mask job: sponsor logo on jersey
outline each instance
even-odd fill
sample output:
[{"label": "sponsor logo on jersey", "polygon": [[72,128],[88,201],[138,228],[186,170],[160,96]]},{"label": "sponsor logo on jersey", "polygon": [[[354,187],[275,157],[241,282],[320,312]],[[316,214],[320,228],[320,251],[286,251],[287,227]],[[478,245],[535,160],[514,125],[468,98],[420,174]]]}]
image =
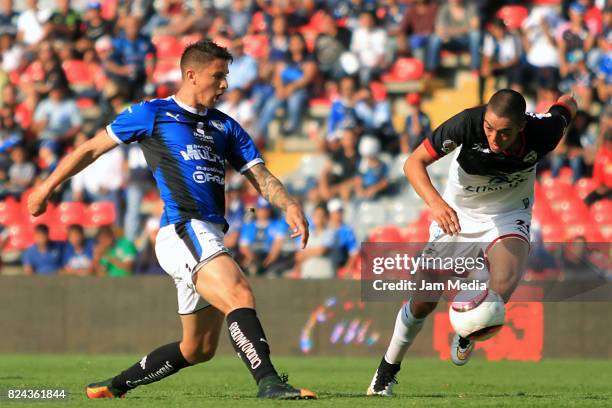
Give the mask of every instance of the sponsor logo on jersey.
[{"label": "sponsor logo on jersey", "polygon": [[447,139],[445,140],[444,140],[442,144],[442,148],[441,148],[444,153],[447,154],[451,152],[455,149],[456,149],[457,145],[453,140]]},{"label": "sponsor logo on jersey", "polygon": [[469,192],[480,193],[498,191],[516,188],[521,184],[527,181],[528,179],[527,175],[523,173],[517,173],[510,175],[499,175],[490,177],[488,182],[486,185],[470,186],[465,186],[464,189]]},{"label": "sponsor logo on jersey", "polygon": [[485,148],[481,143],[477,143],[472,146],[472,150],[475,150],[483,153],[487,153],[487,154],[491,153],[490,149],[487,147]]},{"label": "sponsor logo on jersey", "polygon": [[203,127],[204,124],[202,122],[198,122],[196,130],[193,133],[194,137],[199,140],[210,142],[214,142],[214,140],[213,136],[209,135],[207,135]]},{"label": "sponsor logo on jersey", "polygon": [[532,164],[536,162],[538,157],[536,152],[532,150],[524,156],[523,161],[527,163]]},{"label": "sponsor logo on jersey", "polygon": [[186,145],[186,150],[180,151],[181,156],[185,161],[198,160],[204,160],[216,163],[223,163],[223,158],[219,155],[213,152],[211,147],[207,146],[203,146],[193,144],[189,145]]},{"label": "sponsor logo on jersey", "polygon": [[222,132],[225,130],[224,126],[221,121],[217,120],[211,120],[210,122],[211,126],[215,127],[218,130]]},{"label": "sponsor logo on jersey", "polygon": [[165,114],[170,117],[177,121],[181,120],[180,119],[180,115],[178,113],[174,115],[167,111],[166,110]]}]

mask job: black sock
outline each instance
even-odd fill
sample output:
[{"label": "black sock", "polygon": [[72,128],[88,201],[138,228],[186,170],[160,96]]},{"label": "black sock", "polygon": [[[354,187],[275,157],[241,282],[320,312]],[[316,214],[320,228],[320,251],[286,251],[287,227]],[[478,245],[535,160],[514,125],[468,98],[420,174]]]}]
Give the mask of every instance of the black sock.
[{"label": "black sock", "polygon": [[191,365],[183,356],[179,346],[180,342],[175,342],[160,347],[146,356],[141,360],[112,379],[112,386],[115,388],[125,392],[138,386],[158,381],[177,372],[181,369]]},{"label": "black sock", "polygon": [[231,341],[235,350],[251,372],[257,383],[263,378],[272,375],[277,375],[269,356],[270,352],[269,347],[263,329],[254,309],[248,308],[241,308],[233,311],[227,315],[227,322]]}]

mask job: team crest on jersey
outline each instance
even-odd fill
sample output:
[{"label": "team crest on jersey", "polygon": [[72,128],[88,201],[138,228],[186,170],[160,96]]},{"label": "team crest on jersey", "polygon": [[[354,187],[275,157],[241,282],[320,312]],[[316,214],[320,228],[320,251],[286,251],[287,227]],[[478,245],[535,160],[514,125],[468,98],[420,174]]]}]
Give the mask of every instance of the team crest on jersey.
[{"label": "team crest on jersey", "polygon": [[489,148],[485,148],[482,144],[478,143],[477,143],[472,146],[472,150],[481,151],[479,152],[486,153],[491,153],[490,149]]},{"label": "team crest on jersey", "polygon": [[447,139],[443,141],[442,146],[442,150],[446,155],[455,149],[456,149],[457,145],[455,142],[449,139]]},{"label": "team crest on jersey", "polygon": [[527,163],[532,164],[536,162],[537,160],[537,154],[536,152],[532,150],[524,156],[523,161]]},{"label": "team crest on jersey", "polygon": [[218,120],[211,120],[210,123],[211,125],[221,132],[225,130],[223,124]]}]

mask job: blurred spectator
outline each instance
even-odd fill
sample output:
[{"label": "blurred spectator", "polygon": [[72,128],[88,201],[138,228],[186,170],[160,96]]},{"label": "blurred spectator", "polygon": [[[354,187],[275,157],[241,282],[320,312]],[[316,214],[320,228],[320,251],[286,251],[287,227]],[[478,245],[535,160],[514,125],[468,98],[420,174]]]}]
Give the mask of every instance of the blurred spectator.
[{"label": "blurred spectator", "polygon": [[[115,207],[115,211],[118,223],[123,221],[121,206],[121,197],[122,193],[121,188],[124,182],[124,173],[123,169],[124,153],[122,149],[113,149],[94,162],[94,163],[73,177],[70,184],[72,195],[67,197],[69,200],[90,202],[101,201],[112,201]],[[83,133],[79,133],[75,139],[74,147],[76,148],[81,144],[86,141],[88,137]]]},{"label": "blurred spectator", "polygon": [[0,110],[0,146],[2,146],[4,142],[10,139],[16,142],[22,142],[24,138],[23,132],[20,126],[15,122],[15,117],[13,108],[8,108]]},{"label": "blurred spectator", "polygon": [[588,150],[595,142],[595,137],[587,132],[590,122],[590,116],[584,110],[579,110],[566,133],[557,147],[554,151],[551,166],[552,176],[557,178],[563,165],[569,164],[573,172],[572,180],[573,184],[585,174],[585,156]]},{"label": "blurred spectator", "polygon": [[249,9],[251,5],[250,1],[246,0],[233,0],[231,3],[231,11],[229,14],[229,25],[233,33],[238,37],[243,37],[247,32],[252,17],[251,13]]},{"label": "blurred spectator", "polygon": [[274,17],[271,25],[270,44],[270,52],[269,57],[270,61],[284,61],[289,53],[289,37],[287,27],[287,21],[285,17],[281,15]]},{"label": "blurred spectator", "polygon": [[13,33],[5,32],[0,34],[0,54],[2,57],[2,68],[6,73],[10,73],[14,71],[24,69],[27,63],[26,59],[24,57],[24,49],[19,43],[15,41],[15,36]]},{"label": "blurred spectator", "polygon": [[557,39],[559,51],[559,70],[562,81],[560,85],[561,91],[567,93],[575,91],[579,97],[578,101],[583,106],[590,106],[592,92],[591,83],[593,78],[586,65],[588,52],[590,52],[595,42],[595,37],[594,33],[589,31],[584,19],[586,7],[576,1],[570,6],[569,13],[570,22],[563,24],[559,27]]},{"label": "blurred spectator", "polygon": [[255,219],[243,226],[240,234],[239,245],[239,250],[242,256],[244,268],[250,275],[264,275],[268,273],[268,268],[277,261],[280,255],[283,242],[283,236],[278,229],[278,224],[272,217],[272,207],[262,196],[257,201],[255,212]]},{"label": "blurred spectator", "polygon": [[248,92],[256,79],[257,79],[258,69],[257,63],[254,58],[244,53],[244,44],[242,38],[236,37],[232,42],[231,52],[233,57],[230,70],[227,78],[228,84],[228,91],[238,88]]},{"label": "blurred spectator", "polygon": [[384,29],[377,27],[377,22],[374,14],[365,11],[360,14],[358,27],[353,32],[350,49],[357,57],[359,64],[359,78],[361,86],[368,86],[371,80],[382,72],[385,65],[385,59],[387,43],[387,34]]},{"label": "blurred spectator", "polygon": [[229,225],[229,228],[224,237],[224,246],[230,250],[235,258],[239,255],[238,247],[241,231],[244,224],[245,214],[245,206],[240,196],[242,185],[242,178],[238,175],[234,175],[237,177],[230,177],[226,192],[226,213],[225,218]]},{"label": "blurred spectator", "polygon": [[76,135],[80,130],[83,123],[83,119],[74,99],[69,95],[69,91],[65,83],[57,81],[50,84],[49,97],[41,101],[38,105],[34,113],[34,129],[37,131],[39,140],[52,140],[64,143],[71,143]]},{"label": "blurred spectator", "polygon": [[360,158],[357,148],[358,138],[354,125],[341,129],[340,148],[334,151],[330,152],[328,160],[319,177],[320,192],[323,199],[330,199],[339,196],[345,201],[349,201],[354,183],[354,178]]},{"label": "blurred spectator", "polygon": [[38,46],[37,59],[31,63],[25,73],[25,78],[21,78],[20,84],[27,90],[33,86],[38,95],[42,97],[47,96],[53,87],[60,85],[67,89],[68,82],[59,57],[56,51],[53,47],[51,41],[42,41]]},{"label": "blurred spectator", "polygon": [[[134,242],[141,231],[141,216],[140,211],[143,199],[146,193],[154,187],[154,184],[149,167],[147,165],[142,149],[137,145],[131,144],[127,147],[126,156],[127,176],[127,185],[125,188],[126,206],[124,223],[125,238]],[[110,197],[117,201],[119,198]],[[121,179],[117,176],[117,180]]]},{"label": "blurred spectator", "polygon": [[321,11],[321,24],[322,32],[318,34],[315,41],[314,52],[318,65],[319,70],[323,77],[338,80],[345,75],[340,61],[343,54],[350,48],[351,40],[351,32],[344,27],[339,27],[331,14]]},{"label": "blurred spectator", "polygon": [[436,18],[435,27],[435,33],[429,37],[426,66],[427,71],[432,73],[437,71],[440,64],[440,51],[444,49],[469,51],[471,58],[471,69],[475,71],[479,69],[480,63],[480,41],[481,37],[480,28],[480,22],[477,9],[474,4],[465,2],[464,0],[449,0],[447,4],[442,5],[439,10]]},{"label": "blurred spectator", "polygon": [[95,0],[88,2],[86,7],[83,24],[83,37],[77,42],[76,47],[81,53],[88,49],[93,48],[96,41],[104,36],[110,35],[112,32],[112,24],[104,19],[101,14],[102,6],[100,2]]},{"label": "blurred spectator", "polygon": [[125,238],[116,238],[115,234],[111,226],[101,226],[96,236],[96,243],[93,254],[93,263],[96,274],[100,276],[119,277],[125,277],[130,276],[133,272],[134,263],[137,253],[136,248],[132,242]]},{"label": "blurred spectator", "polygon": [[332,102],[328,118],[327,138],[337,137],[338,128],[344,121],[356,121],[354,106],[355,100],[355,83],[353,78],[349,76],[345,76],[340,79],[339,86],[339,97]]},{"label": "blurred spectator", "polygon": [[604,12],[605,29],[603,33],[597,40],[597,48],[593,49],[588,57],[589,67],[596,76],[595,82],[595,86],[599,100],[605,103],[610,103],[610,98],[612,95],[612,7],[608,7]]},{"label": "blurred spectator", "polygon": [[391,105],[386,97],[386,93],[374,97],[372,89],[368,86],[359,90],[355,96],[355,114],[364,132],[375,135],[381,142],[382,147],[381,150],[394,154],[399,151],[399,146],[398,137],[393,127],[391,113]]},{"label": "blurred spectator", "polygon": [[138,252],[135,262],[134,271],[135,274],[148,275],[163,275],[165,272],[158,262],[155,252],[155,246],[157,234],[159,230],[159,221],[162,210],[161,209],[162,205],[161,204],[159,214],[151,216],[146,222],[141,237],[144,241],[144,244]]},{"label": "blurred spectator", "polygon": [[[0,223],[0,274],[2,273],[2,269],[3,263],[2,255],[4,251],[5,246],[8,244],[10,236],[8,230],[5,226]],[[2,187],[0,185],[0,193],[1,191]]]},{"label": "blurred spectator", "polygon": [[400,33],[398,40],[398,52],[409,52],[415,57],[425,61],[426,50],[430,36],[434,33],[434,29],[438,8],[436,2],[429,2],[426,0],[414,0],[411,7],[408,7],[405,14],[401,25],[399,29]]},{"label": "blurred spectator", "polygon": [[565,280],[590,280],[605,279],[605,273],[595,264],[591,258],[591,251],[587,246],[586,239],[582,236],[577,236],[565,244],[557,254],[557,262],[563,273]]},{"label": "blurred spectator", "polygon": [[388,171],[387,166],[378,158],[381,150],[380,142],[375,137],[364,135],[359,142],[359,152],[361,159],[358,166],[357,175],[355,181],[355,191],[357,199],[368,200],[374,200],[380,196],[389,186]]},{"label": "blurred spectator", "polygon": [[535,272],[542,272],[548,269],[556,268],[556,260],[546,247],[547,243],[544,242],[540,225],[535,219],[530,230],[530,249],[527,262],[527,268]]},{"label": "blurred spectator", "polygon": [[26,148],[22,145],[18,143],[10,152],[10,158],[12,162],[8,171],[8,182],[6,187],[8,192],[18,198],[25,190],[31,186],[36,174],[36,169],[33,163],[29,160]]},{"label": "blurred spectator", "polygon": [[400,137],[400,150],[402,154],[407,154],[413,152],[428,136],[431,132],[431,122],[429,117],[421,108],[421,96],[417,93],[411,93],[406,96],[406,101],[408,105],[409,112],[405,120],[404,130]]},{"label": "blurred spectator", "polygon": [[348,225],[344,223],[344,207],[343,202],[339,199],[332,199],[327,204],[327,208],[329,215],[329,227],[334,233],[334,247],[330,255],[332,259],[335,268],[343,268],[348,271],[352,271],[359,255],[360,247],[359,243],[352,228]]},{"label": "blurred spectator", "polygon": [[259,128],[263,135],[267,137],[269,124],[274,118],[279,107],[286,103],[287,107],[287,122],[280,132],[285,136],[299,131],[303,112],[307,106],[310,90],[317,73],[317,68],[313,58],[307,51],[304,39],[301,34],[295,33],[290,36],[289,49],[289,56],[277,65],[274,79],[275,95],[264,104],[260,117]]},{"label": "blurred spectator", "polygon": [[559,26],[557,40],[559,52],[559,68],[561,77],[564,78],[573,73],[577,70],[577,62],[586,60],[586,54],[590,51],[594,44],[595,38],[594,34],[589,31],[584,19],[584,15],[586,11],[586,7],[576,1],[570,6],[569,13],[569,22]]},{"label": "blurred spectator", "polygon": [[156,66],[155,48],[150,39],[140,34],[140,20],[134,16],[128,16],[124,18],[123,34],[113,38],[112,45],[112,53],[109,61],[106,62],[105,67],[110,80],[114,82],[118,89],[122,91],[129,100],[135,100],[140,98],[144,94],[150,93],[149,85],[153,83],[152,76]]},{"label": "blurred spectator", "polygon": [[[596,154],[593,167],[593,179],[596,183],[597,187],[585,198],[585,202],[589,205],[603,199],[612,199],[612,127],[610,123],[612,120],[609,113],[604,115],[601,127],[605,127],[603,135],[603,141]],[[606,124],[603,123],[605,120]]]},{"label": "blurred spectator", "polygon": [[81,19],[79,13],[71,8],[71,0],[57,0],[57,8],[52,13],[45,25],[45,30],[47,33],[47,38],[52,40],[71,41],[75,41],[80,37]]},{"label": "blurred spectator", "polygon": [[39,274],[44,275],[58,273],[62,266],[62,247],[61,243],[49,240],[49,227],[43,224],[35,225],[34,232],[34,244],[25,250],[22,256],[22,263],[25,275]]},{"label": "blurred spectator", "polygon": [[335,277],[335,268],[330,254],[334,245],[334,232],[329,226],[329,214],[325,204],[319,204],[313,211],[308,245],[305,249],[296,252],[295,256],[296,262],[296,267],[300,272],[300,278],[305,279],[329,279]]},{"label": "blurred spectator", "polygon": [[8,34],[14,37],[17,35],[17,27],[19,14],[14,9],[13,0],[2,0],[0,3],[0,34]]},{"label": "blurred spectator", "polygon": [[93,243],[85,238],[83,226],[75,224],[68,227],[67,241],[64,247],[62,259],[63,271],[60,273],[66,275],[85,276],[92,275],[94,271],[93,268]]},{"label": "blurred spectator", "polygon": [[58,143],[52,140],[45,140],[40,144],[38,152],[38,159],[37,164],[40,171],[38,175],[40,180],[44,180],[54,171],[57,166],[59,161],[58,154],[60,148]]},{"label": "blurred spectator", "polygon": [[252,101],[245,97],[245,91],[238,87],[226,91],[225,100],[217,106],[217,109],[235,119],[248,134],[252,135],[253,139],[257,139],[256,122],[256,115]]},{"label": "blurred spectator", "polygon": [[559,17],[557,13],[553,8],[546,6],[541,6],[532,8],[527,18],[523,23],[523,47],[526,53],[526,62],[522,66],[522,70],[521,77],[523,86],[527,86],[534,82],[541,86],[546,83],[555,84],[558,82],[559,74],[559,54],[556,44],[554,33],[559,21]]},{"label": "blurred spectator", "polygon": [[47,33],[45,31],[45,25],[51,14],[51,11],[44,9],[40,10],[38,7],[38,0],[25,0],[26,9],[20,13],[20,15],[17,21],[18,33],[18,41],[23,43],[30,47],[34,47],[38,43],[43,40]]},{"label": "blurred spectator", "polygon": [[508,31],[502,19],[496,19],[490,25],[488,31],[484,37],[482,51],[483,55],[482,60],[481,72],[483,79],[492,78],[496,78],[496,88],[500,88],[497,84],[499,77],[505,79],[505,87],[514,89],[520,82],[520,76],[521,40],[516,34]]}]

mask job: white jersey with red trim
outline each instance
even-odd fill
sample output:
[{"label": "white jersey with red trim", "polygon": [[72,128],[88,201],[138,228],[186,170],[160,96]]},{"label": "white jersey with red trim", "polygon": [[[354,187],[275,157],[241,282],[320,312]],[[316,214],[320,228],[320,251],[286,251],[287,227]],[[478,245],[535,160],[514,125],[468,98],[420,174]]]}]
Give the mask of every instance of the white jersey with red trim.
[{"label": "white jersey with red trim", "polygon": [[520,136],[522,145],[517,155],[492,152],[489,148],[483,125],[486,106],[480,106],[465,110],[449,119],[441,125],[423,142],[425,147],[433,157],[437,158],[456,151],[449,170],[448,183],[442,197],[457,211],[463,228],[465,223],[472,221],[476,224],[489,221],[498,216],[505,216],[514,211],[530,211],[533,205],[534,185],[537,162],[556,147],[571,119],[571,113],[564,104],[556,104],[545,114],[526,113],[526,125]]}]

